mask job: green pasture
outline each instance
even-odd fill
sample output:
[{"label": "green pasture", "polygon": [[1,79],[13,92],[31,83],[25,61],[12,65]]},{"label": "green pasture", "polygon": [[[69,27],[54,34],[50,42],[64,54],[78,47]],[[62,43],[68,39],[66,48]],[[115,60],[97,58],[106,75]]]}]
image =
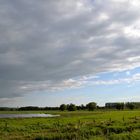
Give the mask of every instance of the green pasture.
[{"label": "green pasture", "polygon": [[0,119],[0,140],[55,140],[140,140],[140,110],[135,110],[131,111],[76,111],[72,112],[50,111],[29,111],[23,112],[25,111],[6,112],[2,111],[1,113],[40,113],[54,114],[58,114],[62,115],[60,117],[52,118],[28,118]]}]

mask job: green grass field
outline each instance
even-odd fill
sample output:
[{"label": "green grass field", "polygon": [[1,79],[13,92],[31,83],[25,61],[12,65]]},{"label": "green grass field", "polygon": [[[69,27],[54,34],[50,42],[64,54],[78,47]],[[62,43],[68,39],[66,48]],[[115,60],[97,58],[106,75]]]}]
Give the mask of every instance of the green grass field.
[{"label": "green grass field", "polygon": [[92,112],[86,111],[64,112],[50,111],[40,112],[42,111],[32,112],[28,111],[24,112],[0,112],[1,113],[40,113],[55,114],[59,114],[62,116],[55,118],[26,118],[4,119],[0,119],[0,140],[55,140],[140,140],[140,110],[135,110],[133,111],[90,111]]}]

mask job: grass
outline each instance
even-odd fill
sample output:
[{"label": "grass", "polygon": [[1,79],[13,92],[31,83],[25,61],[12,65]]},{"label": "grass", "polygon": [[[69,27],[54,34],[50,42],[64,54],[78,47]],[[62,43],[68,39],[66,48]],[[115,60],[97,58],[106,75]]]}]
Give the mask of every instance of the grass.
[{"label": "grass", "polygon": [[55,140],[139,140],[140,138],[140,110],[135,110],[133,111],[82,111],[68,112],[52,111],[44,112],[39,111],[13,112],[0,112],[1,113],[8,113],[6,114],[13,113],[42,113],[55,114],[59,114],[62,116],[55,118],[26,118],[4,119],[0,119],[0,140]]}]

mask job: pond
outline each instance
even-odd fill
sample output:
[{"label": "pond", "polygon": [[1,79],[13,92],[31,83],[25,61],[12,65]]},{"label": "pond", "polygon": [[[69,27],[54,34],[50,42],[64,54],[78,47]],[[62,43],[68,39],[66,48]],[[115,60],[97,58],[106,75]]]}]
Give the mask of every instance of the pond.
[{"label": "pond", "polygon": [[60,115],[44,114],[0,114],[0,118],[27,118],[40,117],[59,117]]}]

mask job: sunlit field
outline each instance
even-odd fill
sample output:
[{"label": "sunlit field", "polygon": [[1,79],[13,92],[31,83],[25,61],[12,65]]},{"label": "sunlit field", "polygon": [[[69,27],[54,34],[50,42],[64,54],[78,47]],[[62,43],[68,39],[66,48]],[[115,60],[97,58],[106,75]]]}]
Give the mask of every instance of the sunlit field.
[{"label": "sunlit field", "polygon": [[52,118],[26,118],[4,119],[0,119],[0,140],[35,140],[139,140],[140,138],[140,110],[136,110],[132,111],[76,111],[72,112],[51,111],[35,111],[9,112],[0,112],[1,113],[41,113],[54,114],[58,114],[62,115],[60,117]]}]

